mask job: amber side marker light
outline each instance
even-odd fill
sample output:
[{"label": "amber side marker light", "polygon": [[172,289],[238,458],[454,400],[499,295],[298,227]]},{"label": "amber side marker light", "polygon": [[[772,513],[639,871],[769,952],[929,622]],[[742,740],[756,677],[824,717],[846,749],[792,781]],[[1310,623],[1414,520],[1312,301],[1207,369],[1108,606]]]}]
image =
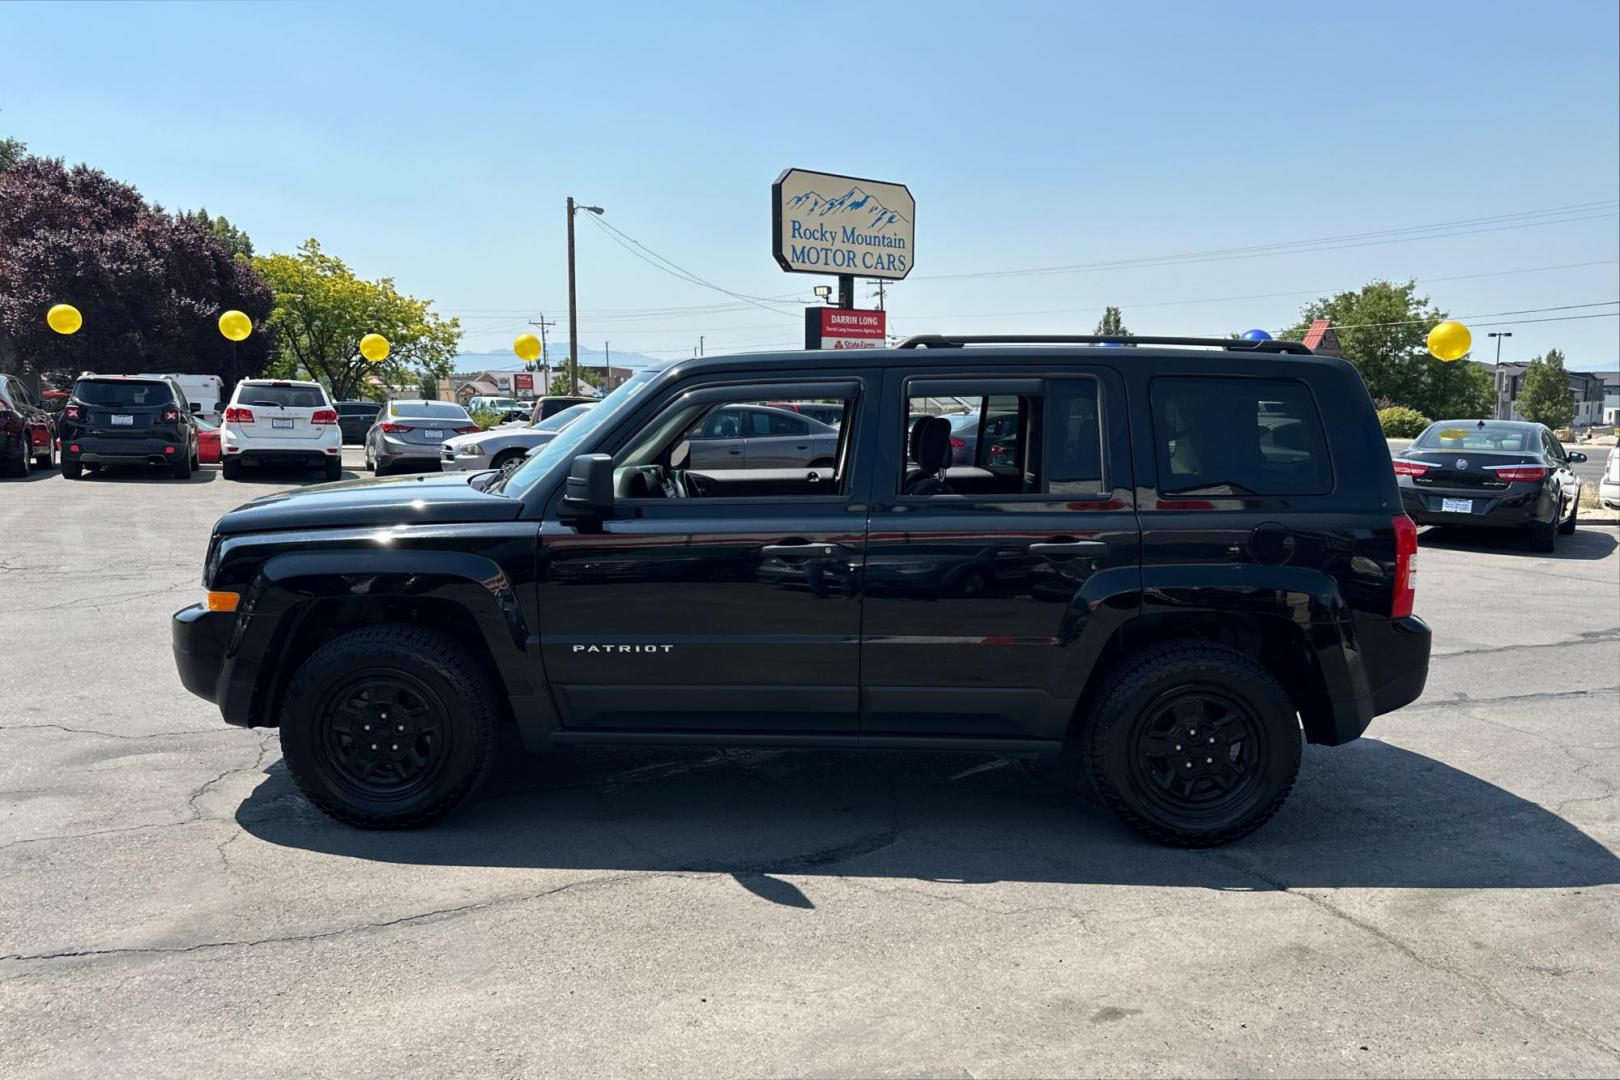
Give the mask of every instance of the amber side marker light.
[{"label": "amber side marker light", "polygon": [[240,594],[226,591],[211,591],[207,593],[206,607],[209,612],[233,612],[237,610],[240,600]]}]

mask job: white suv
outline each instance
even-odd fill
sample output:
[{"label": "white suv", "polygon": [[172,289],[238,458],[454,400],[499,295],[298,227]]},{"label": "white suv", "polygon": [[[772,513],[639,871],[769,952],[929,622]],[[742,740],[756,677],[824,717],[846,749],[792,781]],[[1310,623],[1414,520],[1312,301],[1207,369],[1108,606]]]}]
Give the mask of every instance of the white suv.
[{"label": "white suv", "polygon": [[238,479],[244,463],[304,464],[324,467],[327,481],[341,479],[341,434],[336,410],[322,385],[314,382],[252,379],[237,383],[220,427],[222,472],[225,479]]}]

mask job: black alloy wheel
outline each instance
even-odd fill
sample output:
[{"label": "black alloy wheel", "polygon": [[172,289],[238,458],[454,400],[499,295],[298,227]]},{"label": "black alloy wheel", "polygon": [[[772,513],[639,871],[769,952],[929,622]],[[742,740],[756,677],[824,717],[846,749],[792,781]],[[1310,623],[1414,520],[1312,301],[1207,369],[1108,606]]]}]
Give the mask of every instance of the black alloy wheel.
[{"label": "black alloy wheel", "polygon": [[1187,640],[1164,643],[1127,658],[1110,677],[1079,741],[1099,799],[1131,826],[1157,842],[1184,847],[1210,847],[1236,840],[1257,829],[1278,812],[1295,782],[1301,762],[1302,734],[1293,702],[1267,668],[1240,651],[1205,641]]},{"label": "black alloy wheel", "polygon": [[368,801],[407,799],[430,783],[449,757],[447,744],[452,735],[444,704],[420,681],[404,673],[386,670],[360,674],[330,690],[317,708],[317,737],[321,766],[335,782]]}]

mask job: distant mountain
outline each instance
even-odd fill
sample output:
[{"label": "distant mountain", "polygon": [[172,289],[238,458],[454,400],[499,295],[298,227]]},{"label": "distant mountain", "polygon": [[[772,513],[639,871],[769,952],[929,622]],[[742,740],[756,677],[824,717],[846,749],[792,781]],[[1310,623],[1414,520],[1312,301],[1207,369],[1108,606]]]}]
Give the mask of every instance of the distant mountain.
[{"label": "distant mountain", "polygon": [[854,216],[860,219],[868,229],[880,229],[903,221],[910,223],[902,214],[883,205],[877,198],[857,185],[850,187],[844,194],[829,199],[814,191],[809,191],[788,200],[788,207],[803,216],[820,217]]}]

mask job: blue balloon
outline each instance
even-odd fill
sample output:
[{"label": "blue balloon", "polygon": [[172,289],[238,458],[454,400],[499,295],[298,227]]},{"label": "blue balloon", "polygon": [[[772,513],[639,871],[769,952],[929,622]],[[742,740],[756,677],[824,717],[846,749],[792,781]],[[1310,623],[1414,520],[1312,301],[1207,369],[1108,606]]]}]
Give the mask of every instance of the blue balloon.
[{"label": "blue balloon", "polygon": [[1242,339],[1256,341],[1263,341],[1272,340],[1272,335],[1262,329],[1248,329],[1241,335]]}]

